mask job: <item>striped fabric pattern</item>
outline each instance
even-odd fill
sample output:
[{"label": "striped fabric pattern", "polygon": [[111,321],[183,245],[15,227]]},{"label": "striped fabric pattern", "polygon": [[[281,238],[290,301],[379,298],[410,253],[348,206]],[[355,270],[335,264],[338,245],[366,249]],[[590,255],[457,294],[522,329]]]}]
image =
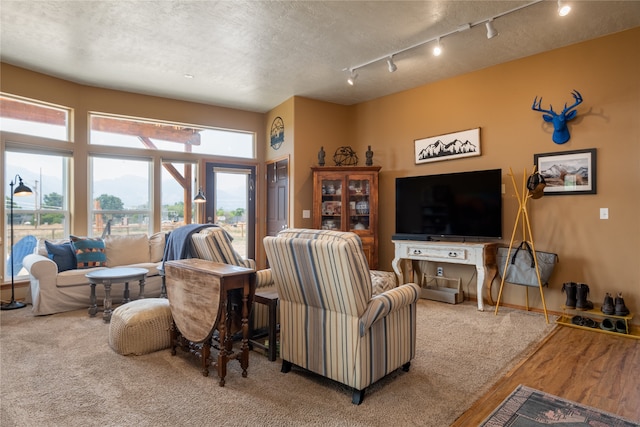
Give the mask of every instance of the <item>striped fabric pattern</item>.
[{"label": "striped fabric pattern", "polygon": [[272,276],[280,297],[280,349],[282,359],[359,390],[364,388],[410,361],[415,356],[416,322],[416,303],[421,290],[417,284],[405,284],[372,298],[372,285],[366,258],[359,238],[355,233],[324,230],[306,230],[290,229],[279,233],[277,237],[265,237],[264,244],[271,267]]},{"label": "striped fabric pattern", "polygon": [[[366,257],[361,249],[362,245],[360,238],[354,233],[349,233],[346,237],[343,232],[326,230],[308,229],[288,229],[282,231],[277,235],[280,237],[294,237],[317,240],[332,240],[341,239],[347,241],[354,251],[354,253],[359,253],[366,263]],[[371,282],[373,295],[377,295],[385,291],[397,287],[397,278],[395,273],[375,270],[369,270],[369,274]]]},{"label": "striped fabric pattern", "polygon": [[[199,232],[195,233],[191,236],[192,246],[196,257],[201,259],[243,267],[255,269],[256,265],[255,261],[251,259],[244,259],[241,255],[236,252],[226,231],[222,228],[217,226],[203,229]],[[268,308],[260,304],[254,304],[253,311],[253,328],[256,329],[267,327],[268,323]],[[269,269],[256,272],[256,290],[275,290]]]},{"label": "striped fabric pattern", "polygon": [[210,227],[192,235],[192,240],[193,248],[198,258],[216,262],[250,268],[255,268],[255,261],[248,259],[244,259],[235,251],[227,234],[221,227]]}]

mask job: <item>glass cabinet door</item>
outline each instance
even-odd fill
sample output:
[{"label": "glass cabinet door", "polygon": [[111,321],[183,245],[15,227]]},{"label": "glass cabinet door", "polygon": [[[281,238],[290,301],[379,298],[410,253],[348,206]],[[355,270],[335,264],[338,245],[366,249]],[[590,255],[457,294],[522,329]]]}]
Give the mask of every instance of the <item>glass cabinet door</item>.
[{"label": "glass cabinet door", "polygon": [[340,230],[342,227],[341,218],[342,220],[342,209],[343,179],[336,179],[324,178],[321,182],[322,202],[321,211],[321,228],[328,230]]},{"label": "glass cabinet door", "polygon": [[358,179],[348,178],[348,193],[349,215],[349,230],[370,230],[371,225],[370,216],[370,179]]}]

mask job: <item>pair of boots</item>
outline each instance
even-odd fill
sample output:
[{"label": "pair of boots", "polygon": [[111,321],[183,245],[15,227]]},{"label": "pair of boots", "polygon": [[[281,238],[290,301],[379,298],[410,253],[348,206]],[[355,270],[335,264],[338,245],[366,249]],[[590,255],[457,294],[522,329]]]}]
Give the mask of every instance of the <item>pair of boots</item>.
[{"label": "pair of boots", "polygon": [[565,304],[566,308],[581,310],[588,310],[593,309],[594,306],[592,302],[586,299],[589,293],[589,286],[586,284],[571,282],[563,283],[562,291],[566,293],[567,298]]},{"label": "pair of boots", "polygon": [[624,302],[624,300],[621,293],[618,293],[615,299],[615,305],[613,299],[610,293],[606,293],[603,304],[601,308],[602,313],[609,315],[624,316],[628,315],[630,313]]}]

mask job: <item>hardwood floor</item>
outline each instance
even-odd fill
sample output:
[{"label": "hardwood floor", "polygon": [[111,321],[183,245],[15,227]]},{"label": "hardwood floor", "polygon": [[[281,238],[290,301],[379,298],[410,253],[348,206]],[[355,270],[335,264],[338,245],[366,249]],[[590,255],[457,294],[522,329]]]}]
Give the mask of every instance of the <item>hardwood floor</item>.
[{"label": "hardwood floor", "polygon": [[513,369],[456,421],[451,426],[477,426],[520,384],[625,417],[640,422],[640,340],[566,327],[558,326],[536,350],[529,358]]}]

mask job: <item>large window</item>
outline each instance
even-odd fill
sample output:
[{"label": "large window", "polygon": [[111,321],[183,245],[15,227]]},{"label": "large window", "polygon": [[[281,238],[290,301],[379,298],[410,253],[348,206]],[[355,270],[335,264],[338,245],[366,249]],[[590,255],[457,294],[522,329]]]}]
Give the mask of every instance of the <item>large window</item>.
[{"label": "large window", "polygon": [[94,236],[102,236],[105,232],[112,234],[127,234],[144,233],[151,234],[153,230],[151,201],[152,187],[152,165],[150,160],[121,158],[95,157],[91,158],[90,215],[90,234]]},{"label": "large window", "polygon": [[255,158],[255,139],[253,133],[201,127],[148,120],[124,118],[97,114],[90,114],[91,128],[90,143],[98,145],[168,151],[245,158]]},{"label": "large window", "polygon": [[70,128],[69,124],[70,110],[65,108],[28,100],[3,94],[0,97],[0,130],[10,132],[33,136],[44,137],[57,140],[70,141]]},{"label": "large window", "polygon": [[[5,236],[7,236],[6,252],[4,258],[5,262],[5,277],[10,279],[12,263],[15,277],[26,277],[27,273],[22,267],[22,260],[27,254],[32,253],[37,239],[59,239],[67,237],[69,233],[68,167],[69,161],[67,156],[26,153],[7,150],[5,154],[5,189],[4,193],[6,220]],[[11,190],[15,191],[21,182],[31,190],[31,194],[24,196],[13,196],[13,218],[11,218]],[[11,226],[13,222],[13,251],[11,245]]]},{"label": "large window", "polygon": [[194,223],[196,219],[195,210],[198,204],[192,202],[198,191],[195,180],[196,174],[196,165],[193,163],[189,163],[174,161],[162,161],[161,184],[161,203],[162,209],[161,218],[163,231],[169,231],[182,225]]}]

